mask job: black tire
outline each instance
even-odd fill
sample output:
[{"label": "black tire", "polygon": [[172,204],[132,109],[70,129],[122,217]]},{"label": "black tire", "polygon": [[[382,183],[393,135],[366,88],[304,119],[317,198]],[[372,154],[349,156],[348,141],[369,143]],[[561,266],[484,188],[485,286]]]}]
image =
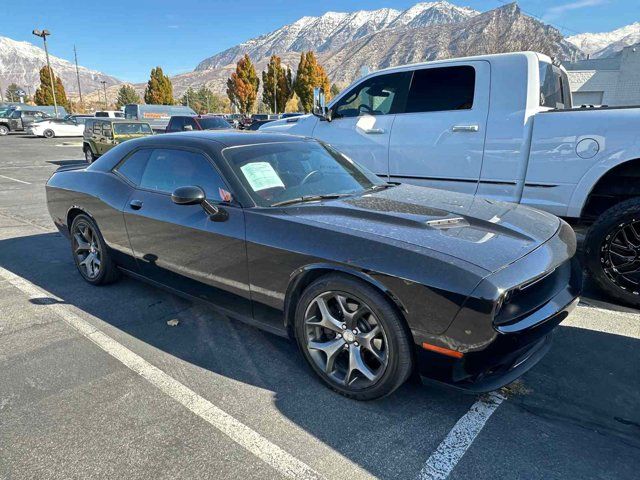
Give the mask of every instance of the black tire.
[{"label": "black tire", "polygon": [[[120,273],[112,259],[106,244],[95,222],[88,216],[84,214],[79,214],[74,219],[70,228],[72,257],[77,268],[84,280],[93,285],[106,285],[114,282],[120,278]],[[82,261],[86,259],[92,252],[99,252],[99,266],[97,270],[91,269],[96,275],[90,275],[87,267],[82,265]],[[90,251],[88,248],[79,248],[82,239],[84,243],[94,246]],[[84,229],[84,227],[88,227],[91,231],[90,240],[87,235],[81,233]]]},{"label": "black tire", "polygon": [[0,125],[0,136],[4,136],[8,135],[9,131],[9,128],[5,125]]},{"label": "black tire", "polygon": [[85,160],[90,164],[94,162],[97,158],[93,152],[92,151],[90,146],[85,144],[84,148]]},{"label": "black tire", "polygon": [[[304,290],[296,307],[295,320],[295,337],[302,353],[308,364],[329,388],[349,398],[360,400],[373,400],[389,395],[404,383],[410,375],[413,367],[412,344],[409,331],[400,315],[387,298],[378,290],[365,282],[350,276],[337,273],[324,275],[312,283]],[[371,362],[371,349],[365,350],[363,341],[351,343],[335,350],[341,352],[335,355],[331,365],[332,372],[328,373],[328,356],[324,351],[326,362],[324,370],[318,363],[318,349],[310,348],[307,342],[325,345],[315,339],[309,341],[309,335],[318,328],[309,322],[309,310],[316,307],[314,302],[325,295],[335,294],[356,300],[354,308],[360,311],[360,306],[366,306],[372,314],[367,317],[383,332],[378,340],[384,347],[384,369],[382,363],[378,364],[376,380],[370,380],[359,374],[352,375],[353,371],[360,372],[351,368],[351,353],[357,354],[360,360],[366,359],[367,354]],[[327,331],[331,335],[326,342],[334,342],[341,338],[346,339],[347,328],[343,334]],[[342,382],[335,378],[341,361],[344,366],[345,374]],[[367,334],[355,328],[359,335]],[[356,379],[348,385],[349,380],[352,376]],[[338,319],[339,311],[335,309]],[[355,386],[360,381],[360,387]]]},{"label": "black tire", "polygon": [[[615,205],[603,213],[590,228],[585,239],[585,262],[587,269],[599,287],[607,294],[617,300],[635,307],[640,307],[640,198],[634,198]],[[638,269],[635,274],[624,273]],[[620,241],[626,237],[627,241]]]},{"label": "black tire", "polygon": [[46,138],[53,138],[55,137],[55,133],[54,131],[50,129],[46,129],[43,133],[43,136]]}]

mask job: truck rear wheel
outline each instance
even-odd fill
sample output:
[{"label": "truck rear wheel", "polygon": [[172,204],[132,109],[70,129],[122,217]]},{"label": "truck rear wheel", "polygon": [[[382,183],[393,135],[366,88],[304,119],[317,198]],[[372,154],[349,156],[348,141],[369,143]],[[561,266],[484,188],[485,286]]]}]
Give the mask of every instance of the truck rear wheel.
[{"label": "truck rear wheel", "polygon": [[634,198],[618,204],[604,212],[589,229],[585,242],[586,267],[598,285],[608,294],[614,298],[635,307],[640,307],[640,198]]},{"label": "truck rear wheel", "polygon": [[9,132],[9,130],[7,126],[5,125],[0,125],[0,136],[4,136],[8,134]]}]

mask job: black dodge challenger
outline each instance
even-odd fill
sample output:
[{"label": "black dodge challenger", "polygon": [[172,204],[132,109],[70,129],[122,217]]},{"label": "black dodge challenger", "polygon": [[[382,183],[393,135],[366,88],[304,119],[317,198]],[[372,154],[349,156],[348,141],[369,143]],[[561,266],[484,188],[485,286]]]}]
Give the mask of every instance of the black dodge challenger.
[{"label": "black dodge challenger", "polygon": [[363,400],[381,397],[397,389],[414,372],[426,380],[473,392],[491,391],[511,382],[537,363],[548,350],[553,330],[576,306],[582,277],[573,257],[577,246],[572,228],[556,217],[529,208],[425,188],[387,183],[325,144],[312,139],[277,134],[229,132],[190,132],[148,137],[120,144],[91,165],[59,169],[46,184],[48,207],[57,228],[70,239],[72,254],[81,277],[95,286],[114,282],[122,272],[210,304],[229,316],[296,340],[308,364],[329,387],[346,396]]}]

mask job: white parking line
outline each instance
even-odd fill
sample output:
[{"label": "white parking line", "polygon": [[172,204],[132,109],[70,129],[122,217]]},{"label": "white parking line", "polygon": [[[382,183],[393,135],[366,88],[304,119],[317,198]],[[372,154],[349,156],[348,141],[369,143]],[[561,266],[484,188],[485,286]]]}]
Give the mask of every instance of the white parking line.
[{"label": "white parking line", "polygon": [[[297,479],[318,479],[323,478],[320,474],[255,431],[210,402],[124,346],[105,334],[73,312],[70,307],[62,303],[54,303],[45,305],[67,323],[107,353],[138,374],[176,401],[229,437],[232,440],[272,467],[285,477]],[[31,298],[49,297],[62,302],[59,298],[25,279],[1,267],[0,276]]]},{"label": "white parking line", "polygon": [[2,175],[0,175],[0,177],[17,182],[24,184],[30,185],[30,182],[23,181],[21,180],[6,176]]},{"label": "white parking line", "polygon": [[425,463],[418,476],[418,480],[445,480],[449,475],[466,452],[487,421],[504,399],[502,395],[495,393],[490,393],[474,403],[470,409],[455,425],[436,450]]}]

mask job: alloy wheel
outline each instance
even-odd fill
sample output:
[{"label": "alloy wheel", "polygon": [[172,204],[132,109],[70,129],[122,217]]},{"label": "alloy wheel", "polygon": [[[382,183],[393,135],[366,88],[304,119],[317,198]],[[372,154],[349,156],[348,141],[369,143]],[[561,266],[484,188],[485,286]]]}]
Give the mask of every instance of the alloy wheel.
[{"label": "alloy wheel", "polygon": [[640,219],[635,219],[622,223],[617,226],[606,236],[601,248],[600,255],[600,259],[604,273],[611,281],[619,287],[640,296]]},{"label": "alloy wheel", "polygon": [[79,269],[87,278],[92,280],[97,278],[101,270],[102,251],[100,245],[97,234],[90,225],[85,222],[78,222],[74,229],[72,238],[74,255]]},{"label": "alloy wheel", "polygon": [[319,295],[312,300],[306,310],[304,319],[305,343],[306,348],[315,365],[333,382],[343,387],[359,390],[372,386],[382,377],[387,367],[389,354],[387,336],[383,326],[370,307],[362,300],[344,292],[329,291]]}]

